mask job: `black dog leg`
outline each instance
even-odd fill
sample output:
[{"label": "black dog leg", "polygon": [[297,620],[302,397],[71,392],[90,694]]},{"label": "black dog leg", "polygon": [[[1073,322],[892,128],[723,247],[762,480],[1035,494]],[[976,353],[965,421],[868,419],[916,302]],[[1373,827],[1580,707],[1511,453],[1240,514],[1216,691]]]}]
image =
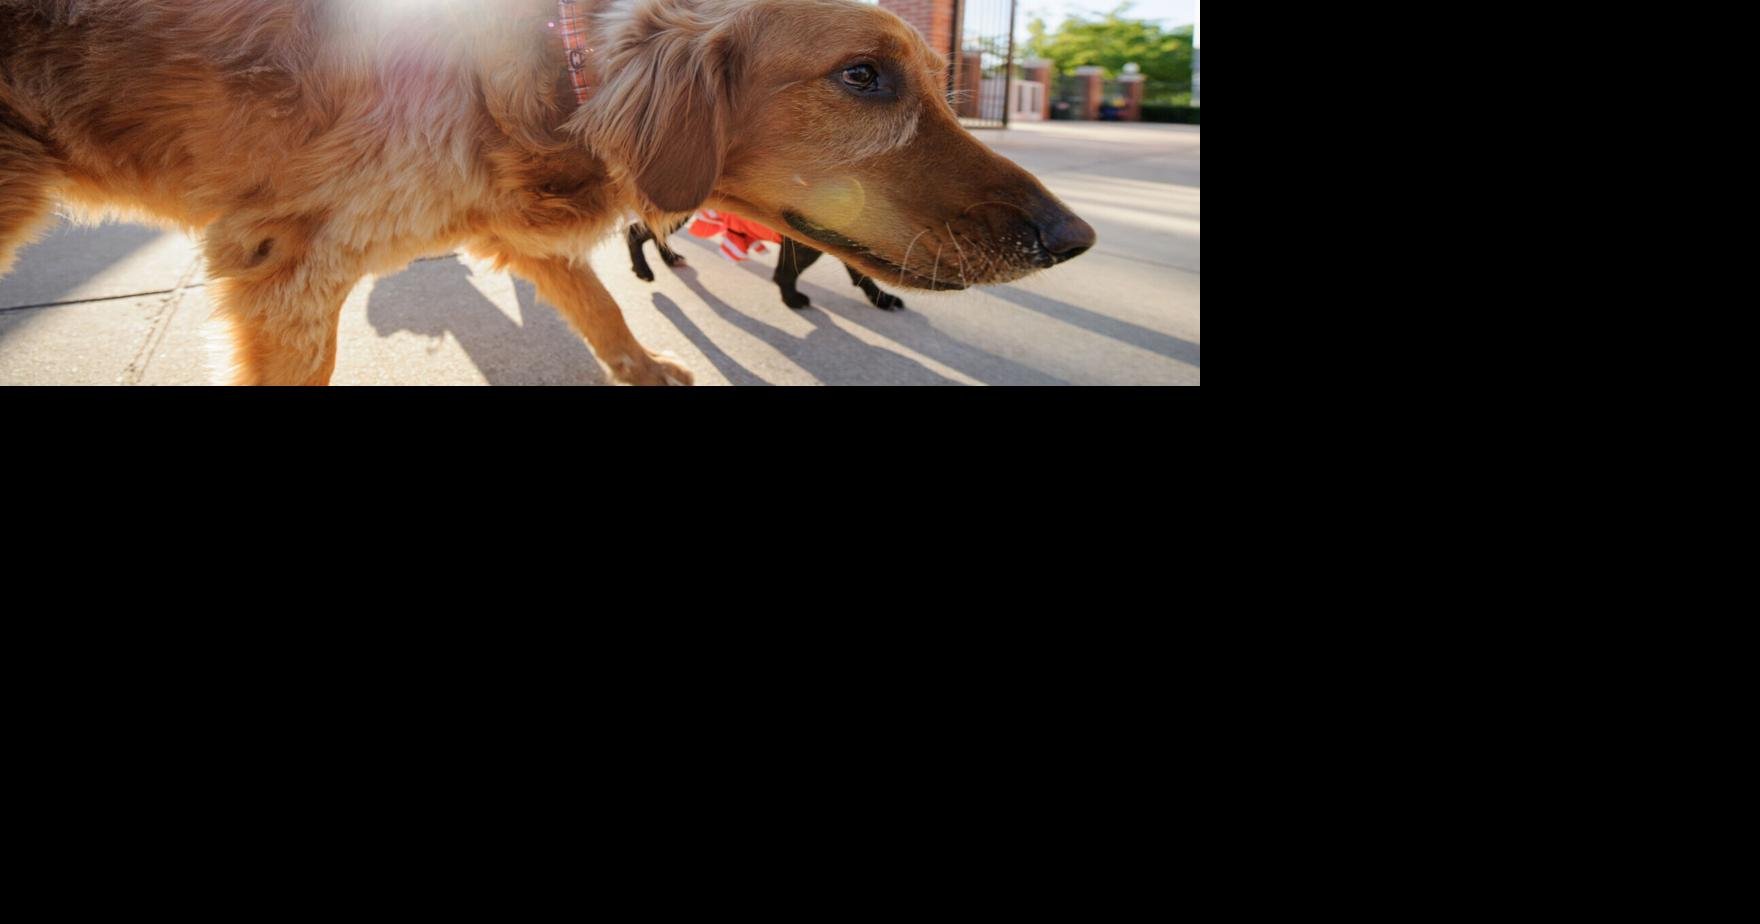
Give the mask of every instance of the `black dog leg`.
[{"label": "black dog leg", "polygon": [[810,306],[810,299],[796,288],[796,282],[800,274],[822,255],[819,251],[784,236],[773,279],[781,289],[782,299],[788,307],[797,309]]},{"label": "black dog leg", "polygon": [[656,245],[665,264],[671,267],[678,267],[686,264],[685,258],[670,249],[666,242],[669,236],[656,238]]},{"label": "black dog leg", "polygon": [[686,260],[668,247],[667,238],[683,226],[683,221],[676,225],[664,235],[656,236],[643,222],[636,222],[629,226],[627,234],[633,270],[636,276],[644,281],[653,282],[655,278],[642,250],[642,245],[649,240],[654,241],[663,261],[670,267],[684,266]]},{"label": "black dog leg", "polygon": [[[655,238],[643,222],[631,223],[627,230],[627,240],[634,273],[640,279],[647,282],[653,282],[655,278],[643,252],[642,245],[646,242]],[[665,248],[663,242],[660,246],[664,256]]]},{"label": "black dog leg", "polygon": [[861,288],[873,306],[884,310],[893,311],[904,309],[905,303],[898,297],[887,293],[880,289],[875,282],[853,266],[845,264],[853,284]]}]

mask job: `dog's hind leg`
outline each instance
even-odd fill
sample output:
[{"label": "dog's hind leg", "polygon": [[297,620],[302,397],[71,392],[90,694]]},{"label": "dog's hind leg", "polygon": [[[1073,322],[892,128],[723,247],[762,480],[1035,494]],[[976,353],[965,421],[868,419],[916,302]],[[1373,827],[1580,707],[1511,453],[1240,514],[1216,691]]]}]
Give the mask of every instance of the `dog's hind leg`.
[{"label": "dog's hind leg", "polygon": [[660,235],[655,238],[655,242],[663,260],[669,267],[678,267],[686,264],[685,258],[670,249],[667,242],[671,235],[684,225],[682,221],[664,235]]},{"label": "dog's hind leg", "polygon": [[344,300],[362,275],[361,263],[351,255],[312,245],[317,223],[301,219],[244,220],[228,218],[207,229],[204,249],[209,277],[208,291],[217,316],[229,326],[234,350],[229,381],[239,385],[327,385],[335,367],[340,311]]},{"label": "dog's hind leg", "polygon": [[41,143],[31,136],[7,124],[5,107],[0,103],[0,276],[6,275],[11,269],[18,252],[42,226],[52,207],[54,187],[60,178],[59,169]]},{"label": "dog's hind leg", "polygon": [[[655,277],[643,251],[643,243],[656,239],[644,222],[633,222],[628,228],[626,235],[633,271],[638,278],[647,282],[653,282]],[[660,244],[664,255],[664,243]]]},{"label": "dog's hind leg", "polygon": [[670,249],[666,240],[683,225],[682,221],[665,234],[657,235],[642,222],[637,222],[630,225],[627,232],[627,240],[630,252],[633,270],[636,276],[644,281],[652,282],[655,278],[642,250],[642,245],[649,240],[654,241],[663,261],[671,268],[685,265],[685,259]]},{"label": "dog's hind leg", "polygon": [[558,257],[530,257],[490,248],[486,253],[496,256],[517,274],[533,282],[542,298],[552,304],[588,342],[597,356],[618,380],[632,385],[690,385],[694,381],[691,373],[672,358],[648,353],[631,333],[616,302],[585,262],[572,262]]},{"label": "dog's hind leg", "polygon": [[821,256],[822,252],[784,236],[773,279],[780,288],[784,303],[790,308],[801,309],[810,306],[810,299],[798,291],[796,284],[800,274]]},{"label": "dog's hind leg", "polygon": [[881,290],[874,281],[852,265],[845,264],[853,284],[861,288],[871,304],[880,309],[891,311],[902,310],[905,306],[902,299]]}]

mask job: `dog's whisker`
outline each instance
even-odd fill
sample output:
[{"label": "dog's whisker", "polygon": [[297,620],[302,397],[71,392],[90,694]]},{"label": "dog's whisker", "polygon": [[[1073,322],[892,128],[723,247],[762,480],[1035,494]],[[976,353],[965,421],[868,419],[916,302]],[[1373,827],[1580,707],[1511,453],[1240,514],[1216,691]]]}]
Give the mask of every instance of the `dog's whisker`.
[{"label": "dog's whisker", "polygon": [[984,278],[988,279],[995,278],[995,260],[993,255],[986,249],[982,245],[982,243],[974,239],[974,246],[977,252],[986,258],[986,265],[984,273]]},{"label": "dog's whisker", "polygon": [[960,272],[962,287],[968,287],[969,283],[964,272],[966,259],[962,247],[958,244],[957,236],[951,228],[950,223],[944,222],[944,225],[949,233],[949,239],[954,245],[960,256]]},{"label": "dog's whisker", "polygon": [[924,234],[928,233],[930,229],[925,228],[916,235],[909,243],[903,258],[900,262],[900,272],[898,286],[902,288],[904,285],[904,276],[909,263],[911,253],[915,243]]},{"label": "dog's whisker", "polygon": [[998,200],[988,200],[976,203],[962,210],[961,216],[968,214],[973,209],[986,205],[1000,205],[1014,209],[1026,217],[1031,221],[1032,217],[1031,213],[1024,208],[1018,205]]}]

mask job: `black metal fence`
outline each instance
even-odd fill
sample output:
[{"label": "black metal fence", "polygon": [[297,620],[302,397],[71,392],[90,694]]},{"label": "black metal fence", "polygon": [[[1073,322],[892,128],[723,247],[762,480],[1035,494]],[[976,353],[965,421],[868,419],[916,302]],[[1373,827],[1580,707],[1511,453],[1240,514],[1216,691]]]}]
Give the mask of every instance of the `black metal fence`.
[{"label": "black metal fence", "polygon": [[956,17],[960,53],[953,72],[953,97],[956,109],[965,125],[975,128],[1004,128],[1008,126],[1013,73],[1010,64],[1014,55],[1013,29],[1016,12],[1016,0],[961,0]]}]

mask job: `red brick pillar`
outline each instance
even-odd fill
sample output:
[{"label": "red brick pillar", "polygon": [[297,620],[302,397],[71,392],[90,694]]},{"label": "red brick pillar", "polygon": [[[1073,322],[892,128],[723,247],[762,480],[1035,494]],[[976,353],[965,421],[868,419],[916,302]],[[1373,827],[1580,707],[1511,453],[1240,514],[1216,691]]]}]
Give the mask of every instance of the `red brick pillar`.
[{"label": "red brick pillar", "polygon": [[1144,95],[1146,77],[1140,74],[1122,74],[1118,79],[1124,92],[1125,107],[1120,115],[1121,121],[1141,121],[1141,107]]},{"label": "red brick pillar", "polygon": [[[964,68],[955,53],[957,29],[954,14],[957,0],[877,0],[880,7],[893,13],[917,29],[931,48],[942,54],[947,62],[950,88],[964,88],[967,78],[964,71],[978,72],[978,67]],[[977,84],[974,82],[970,98],[971,113],[966,112],[966,104],[960,104],[956,111],[962,115],[976,115],[978,104]],[[973,76],[974,81],[982,78]]]},{"label": "red brick pillar", "polygon": [[879,6],[897,15],[918,30],[932,48],[948,56],[951,65],[953,48],[955,0],[879,0]]},{"label": "red brick pillar", "polygon": [[1051,62],[1040,59],[1029,59],[1022,62],[1024,80],[1042,83],[1042,119],[1050,120],[1051,98],[1054,88],[1054,83],[1051,73]]},{"label": "red brick pillar", "polygon": [[1097,66],[1076,67],[1075,75],[1083,80],[1085,105],[1081,118],[1088,120],[1098,120],[1103,88],[1103,70]]}]

